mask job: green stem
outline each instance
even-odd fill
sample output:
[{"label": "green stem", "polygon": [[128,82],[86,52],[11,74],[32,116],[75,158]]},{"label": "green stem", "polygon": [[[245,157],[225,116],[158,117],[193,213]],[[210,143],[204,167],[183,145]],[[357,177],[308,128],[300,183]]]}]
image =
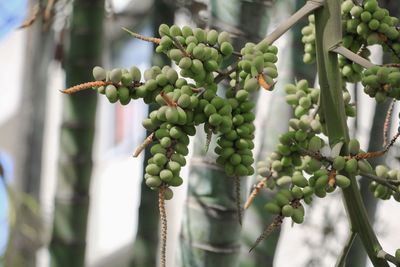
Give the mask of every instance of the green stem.
[{"label": "green stem", "polygon": [[279,25],[276,29],[265,38],[264,38],[263,42],[265,42],[269,44],[271,44],[284,34],[286,32],[290,29],[300,20],[315,10],[319,8],[323,5],[325,1],[323,0],[308,0],[305,5],[296,12],[289,18],[284,22]]},{"label": "green stem", "polygon": [[357,234],[355,232],[351,232],[345,244],[336,264],[335,263],[335,267],[345,267],[346,261],[347,256],[351,248]]},{"label": "green stem", "polygon": [[[92,158],[92,150],[95,128],[95,119],[97,100],[97,96],[88,90],[75,95],[64,96],[63,120],[60,135],[60,148],[58,182],[56,190],[53,233],[49,247],[51,258],[51,266],[58,267],[68,266],[83,267],[85,258],[87,221],[88,215],[90,182],[93,163]],[[66,59],[66,86],[69,87],[92,79],[91,69],[101,63],[104,5],[104,0],[75,0],[74,2],[70,33],[70,47]]]},{"label": "green stem", "polygon": [[[349,136],[342,93],[342,82],[339,68],[337,55],[329,50],[341,41],[342,35],[341,11],[340,6],[341,1],[337,0],[327,0],[324,7],[315,11],[317,62],[321,92],[321,114],[325,121],[330,144],[332,146],[337,143],[343,141],[346,145],[349,140]],[[361,195],[354,175],[348,175],[351,180],[351,185],[347,188],[342,190],[347,213],[351,226],[351,230],[359,235],[370,259],[375,266],[389,266],[386,261],[377,257],[377,252],[381,250],[381,246],[369,222],[366,210],[361,198]]]}]

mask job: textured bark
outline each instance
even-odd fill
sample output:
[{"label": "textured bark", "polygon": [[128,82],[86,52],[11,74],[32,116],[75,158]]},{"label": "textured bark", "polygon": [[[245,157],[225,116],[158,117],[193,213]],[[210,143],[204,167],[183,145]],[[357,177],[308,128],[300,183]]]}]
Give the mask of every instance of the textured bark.
[{"label": "textured bark", "polygon": [[[60,148],[58,182],[56,190],[53,232],[50,245],[51,265],[55,267],[70,266],[78,267],[84,266],[85,254],[90,182],[93,164],[92,157],[92,150],[95,128],[95,120],[97,95],[91,91],[85,91],[69,96],[63,96],[63,111],[60,138]],[[74,2],[70,33],[70,43],[66,59],[66,87],[92,80],[91,69],[101,63],[104,7],[104,0],[75,0]]]},{"label": "textured bark", "polygon": [[[181,236],[180,266],[202,267],[223,266],[238,266],[239,262],[241,227],[239,223],[236,203],[234,178],[228,177],[220,167],[215,165],[214,142],[211,143],[208,154],[204,150],[206,137],[203,130],[199,128],[195,141],[190,173],[188,196],[183,221]],[[240,47],[247,41],[258,42],[266,32],[267,20],[266,12],[267,6],[271,1],[235,1],[225,0],[223,1],[211,1],[211,28],[228,31],[236,35],[234,42],[234,47]],[[244,191],[246,180],[242,178],[242,191]]]},{"label": "textured bark", "polygon": [[[130,267],[156,266],[157,258],[157,252],[159,235],[157,230],[159,227],[159,211],[155,208],[158,204],[158,195],[153,191],[149,189],[143,181],[141,187],[141,196],[138,214],[138,229],[135,242],[133,249],[133,256]],[[158,35],[158,28],[160,24],[164,23],[169,25],[173,24],[174,18],[174,9],[171,5],[167,5],[163,0],[155,0],[154,7],[152,14],[153,20],[153,27],[154,35]],[[157,53],[154,53],[152,59],[152,64],[160,66],[169,65],[170,61],[166,55]],[[144,152],[143,170],[144,170],[148,160],[151,157],[149,145]],[[155,105],[149,105],[148,112],[149,113],[155,109]],[[147,137],[151,132],[146,132]]]}]

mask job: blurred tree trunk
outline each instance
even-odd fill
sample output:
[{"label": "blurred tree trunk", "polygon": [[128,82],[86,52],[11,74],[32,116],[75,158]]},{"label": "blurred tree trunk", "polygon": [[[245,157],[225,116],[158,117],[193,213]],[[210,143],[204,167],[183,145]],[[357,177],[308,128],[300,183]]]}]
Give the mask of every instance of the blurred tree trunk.
[{"label": "blurred tree trunk", "polygon": [[[152,253],[157,251],[158,245],[158,234],[156,230],[159,226],[159,213],[156,207],[158,206],[158,195],[148,188],[143,180],[141,187],[141,196],[138,214],[138,228],[135,243],[133,249],[133,257],[130,266],[133,267],[156,266],[157,256],[156,258],[157,253]],[[158,29],[160,24],[164,23],[170,25],[172,25],[174,21],[174,7],[165,3],[163,0],[155,0],[152,14],[153,20],[153,28],[154,36],[158,36]],[[165,65],[169,65],[171,63],[166,54],[154,53],[152,57],[152,65],[156,65],[161,67]],[[151,155],[149,145],[145,150],[143,165],[143,172]],[[155,109],[155,105],[151,103],[148,107],[148,114]],[[145,136],[148,136],[151,132],[147,131]],[[157,48],[155,44],[154,49]]]},{"label": "blurred tree trunk", "polygon": [[[58,267],[79,267],[84,266],[85,255],[87,222],[89,203],[89,190],[93,163],[92,158],[92,148],[94,136],[97,95],[89,90],[70,96],[63,96],[64,102],[62,123],[61,127],[58,183],[56,191],[53,232],[49,248],[51,256],[51,266]],[[101,63],[103,30],[104,0],[74,0],[70,34],[70,43],[66,59],[66,87],[93,80],[91,73],[92,68]]]},{"label": "blurred tree trunk", "polygon": [[[238,266],[239,262],[241,227],[239,223],[236,202],[234,179],[226,175],[223,169],[215,164],[215,153],[214,155],[215,142],[211,142],[208,154],[204,150],[206,137],[203,130],[199,129],[194,145],[193,155],[189,177],[189,187],[181,233],[180,266],[202,267],[221,266]],[[272,1],[251,1],[211,0],[211,28],[228,31],[237,36],[234,40],[234,47],[242,47],[246,41],[258,42],[265,35],[268,19],[266,13],[267,7]],[[246,181],[243,177],[242,182],[242,192]]]},{"label": "blurred tree trunk", "polygon": [[[17,115],[4,125],[2,129],[7,137],[7,133],[12,134],[13,138],[6,138],[1,146],[10,149],[15,159],[16,194],[23,195],[29,198],[32,203],[37,207],[40,194],[43,141],[46,109],[48,74],[48,68],[54,56],[55,45],[54,38],[54,32],[50,29],[44,29],[43,15],[39,12],[36,21],[31,26],[26,29],[26,39],[25,56],[25,60],[23,63],[23,72],[21,77],[25,82],[23,83],[20,107]],[[36,252],[43,242],[38,234],[41,230],[41,225],[39,212],[35,213],[26,206],[20,203],[15,203],[15,216],[22,220],[24,224],[32,229],[32,235],[27,237],[26,232],[21,230],[21,223],[15,223],[10,230],[10,236],[5,257],[5,266],[20,267],[32,267],[36,266]],[[41,3],[38,10],[44,10],[46,3]]]}]

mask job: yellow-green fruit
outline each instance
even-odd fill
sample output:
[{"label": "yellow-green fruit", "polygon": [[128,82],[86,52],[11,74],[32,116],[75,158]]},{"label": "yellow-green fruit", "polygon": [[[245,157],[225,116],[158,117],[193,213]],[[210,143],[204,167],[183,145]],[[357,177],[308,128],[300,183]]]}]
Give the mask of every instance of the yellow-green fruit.
[{"label": "yellow-green fruit", "polygon": [[181,29],[176,25],[172,25],[169,30],[169,34],[173,36],[177,36],[181,35]]},{"label": "yellow-green fruit", "polygon": [[117,68],[115,69],[113,69],[110,73],[110,78],[111,82],[115,83],[119,83],[120,82],[122,77],[122,73],[121,69]]},{"label": "yellow-green fruit", "polygon": [[381,178],[386,179],[388,178],[388,174],[389,170],[385,165],[378,165],[377,167],[376,165],[375,172],[376,170],[376,175]]},{"label": "yellow-green fruit", "polygon": [[273,214],[279,214],[281,213],[281,209],[280,206],[273,202],[270,202],[268,203],[263,207],[270,213]]},{"label": "yellow-green fruit", "polygon": [[256,78],[251,78],[247,80],[246,80],[244,84],[244,90],[249,91],[247,92],[252,92],[256,91],[259,87],[259,86],[258,82]]},{"label": "yellow-green fruit", "polygon": [[181,30],[182,32],[183,37],[187,38],[189,36],[193,35],[193,33],[192,29],[188,26],[184,25],[186,26],[183,26]]},{"label": "yellow-green fruit", "polygon": [[359,153],[360,147],[359,141],[355,139],[351,139],[348,144],[348,148],[349,152],[351,155],[355,155]]},{"label": "yellow-green fruit", "polygon": [[132,75],[128,72],[129,73],[125,73],[122,75],[121,82],[124,86],[130,86],[132,84],[133,80],[133,79]]},{"label": "yellow-green fruit", "polygon": [[293,214],[293,212],[294,208],[292,206],[288,204],[288,205],[283,206],[281,212],[283,216],[287,217],[291,217]]},{"label": "yellow-green fruit", "polygon": [[105,70],[101,67],[99,66],[95,66],[97,67],[94,67],[92,72],[93,74],[94,79],[97,81],[102,81],[106,79],[107,74]]},{"label": "yellow-green fruit", "polygon": [[178,64],[180,68],[185,69],[189,69],[192,65],[192,60],[188,57],[183,57],[179,62],[179,64]]},{"label": "yellow-green fruit", "polygon": [[182,54],[181,50],[177,49],[171,49],[168,54],[171,59],[177,62],[179,62],[182,57],[183,57],[183,52]]},{"label": "yellow-green fruit", "polygon": [[207,40],[208,44],[212,45],[212,46],[216,44],[218,39],[218,32],[216,30],[212,29],[213,30],[208,31],[207,36]]},{"label": "yellow-green fruit", "polygon": [[184,94],[180,96],[177,102],[177,103],[180,107],[184,108],[188,107],[191,103],[191,100],[189,95],[185,94]]},{"label": "yellow-green fruit", "polygon": [[169,161],[167,164],[167,168],[173,172],[174,174],[178,174],[180,172],[181,168],[181,164],[177,162],[173,161]]},{"label": "yellow-green fruit", "polygon": [[358,167],[361,172],[365,172],[368,173],[373,174],[373,169],[372,167],[367,160],[359,160],[358,163]]},{"label": "yellow-green fruit", "polygon": [[173,177],[173,175],[172,171],[165,169],[166,170],[162,170],[159,175],[161,180],[165,182],[169,182]]},{"label": "yellow-green fruit", "polygon": [[285,206],[283,205],[289,204],[289,200],[286,195],[280,192],[276,194],[275,199],[276,200],[278,205],[281,206]]},{"label": "yellow-green fruit", "polygon": [[220,45],[225,42],[230,42],[230,36],[227,32],[223,31],[224,32],[219,33],[217,41],[219,45]]},{"label": "yellow-green fruit", "polygon": [[221,124],[222,119],[221,115],[217,114],[219,113],[215,113],[213,114],[209,117],[209,121],[210,125],[215,126],[219,126],[217,125]]},{"label": "yellow-green fruit", "polygon": [[111,85],[107,85],[105,89],[105,94],[107,98],[111,103],[115,103],[118,99],[118,92],[115,86],[110,84]]},{"label": "yellow-green fruit", "polygon": [[179,116],[177,109],[174,107],[168,107],[166,110],[165,114],[166,118],[166,121],[170,123],[174,124],[178,122]]},{"label": "yellow-green fruit", "polygon": [[173,198],[173,191],[169,188],[165,188],[164,195],[165,200],[169,200]]},{"label": "yellow-green fruit", "polygon": [[324,189],[328,183],[329,178],[328,175],[324,175],[322,176],[317,178],[315,185],[315,187],[317,190],[320,189]]},{"label": "yellow-green fruit", "polygon": [[159,153],[158,153],[153,156],[153,162],[159,166],[162,166],[166,164],[168,160],[165,154]]},{"label": "yellow-green fruit", "polygon": [[262,73],[263,71],[264,65],[264,61],[263,56],[258,56],[254,58],[252,62],[253,65],[257,71],[257,73]]},{"label": "yellow-green fruit", "polygon": [[303,190],[299,187],[295,185],[295,186],[292,187],[291,192],[294,198],[297,199],[301,199],[303,196]]},{"label": "yellow-green fruit", "polygon": [[337,185],[341,188],[345,188],[349,186],[351,182],[349,178],[343,175],[336,175],[336,185]]}]

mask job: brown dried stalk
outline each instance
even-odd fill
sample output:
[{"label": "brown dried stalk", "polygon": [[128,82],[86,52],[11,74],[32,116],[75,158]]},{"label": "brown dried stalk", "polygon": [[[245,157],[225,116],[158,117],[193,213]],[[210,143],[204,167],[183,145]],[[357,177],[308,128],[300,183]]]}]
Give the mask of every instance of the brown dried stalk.
[{"label": "brown dried stalk", "polygon": [[168,106],[173,107],[177,107],[177,103],[169,97],[166,93],[162,91],[160,94],[163,99]]},{"label": "brown dried stalk", "polygon": [[151,37],[147,37],[131,31],[124,27],[122,27],[122,29],[130,34],[135,38],[141,40],[154,43],[157,44],[161,43],[159,38]]},{"label": "brown dried stalk", "polygon": [[259,192],[264,188],[268,179],[272,176],[271,170],[270,168],[270,173],[260,181],[257,184],[252,191],[246,202],[245,201],[244,209],[248,209],[251,205]]},{"label": "brown dried stalk", "polygon": [[95,87],[105,86],[110,84],[114,84],[112,82],[100,81],[91,81],[93,82],[88,82],[84,83],[68,88],[64,90],[61,90],[61,92],[67,94],[71,94],[88,89]]},{"label": "brown dried stalk", "polygon": [[133,157],[138,157],[143,150],[150,144],[154,141],[153,140],[155,134],[154,132],[152,133],[145,139],[143,143],[138,146],[133,154]]},{"label": "brown dried stalk", "polygon": [[390,124],[394,108],[394,106],[395,100],[392,100],[391,104],[387,113],[386,116],[384,124],[383,135],[384,140],[383,141],[383,147],[386,147],[387,143],[389,138],[388,137],[390,126]]}]

